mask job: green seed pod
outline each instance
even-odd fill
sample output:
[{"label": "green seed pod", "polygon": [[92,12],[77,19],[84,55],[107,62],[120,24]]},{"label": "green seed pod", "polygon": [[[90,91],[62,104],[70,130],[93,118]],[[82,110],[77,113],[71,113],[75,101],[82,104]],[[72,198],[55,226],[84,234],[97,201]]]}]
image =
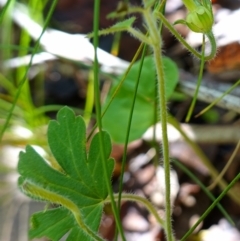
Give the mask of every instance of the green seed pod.
[{"label": "green seed pod", "polygon": [[213,17],[211,13],[206,7],[202,6],[198,6],[198,8],[193,11],[191,11],[187,16],[185,24],[193,31],[199,33],[207,33],[210,31],[211,31],[213,23],[214,22]]}]

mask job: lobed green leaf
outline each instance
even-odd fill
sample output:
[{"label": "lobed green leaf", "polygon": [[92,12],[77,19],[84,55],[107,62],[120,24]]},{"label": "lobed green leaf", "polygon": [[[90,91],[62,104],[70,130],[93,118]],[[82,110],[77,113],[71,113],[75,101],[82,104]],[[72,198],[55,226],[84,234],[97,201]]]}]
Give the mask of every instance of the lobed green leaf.
[{"label": "lobed green leaf", "polygon": [[[55,169],[45,160],[30,146],[26,146],[26,151],[20,153],[18,168],[20,174],[19,183],[19,188],[29,196],[36,199],[43,200],[61,205],[61,208],[56,208],[35,214],[32,218],[32,226],[30,232],[30,238],[46,236],[54,240],[58,240],[68,232],[68,240],[94,240],[81,227],[82,220],[85,226],[89,227],[93,232],[97,232],[101,218],[103,206],[103,202],[108,195],[106,186],[102,177],[103,169],[99,153],[100,139],[98,133],[93,137],[88,154],[86,148],[86,126],[81,116],[75,117],[74,112],[66,106],[58,112],[56,121],[50,121],[48,129],[48,142],[53,155],[61,168],[61,172]],[[109,157],[111,150],[111,144],[109,135],[105,132],[102,132],[108,169],[109,179],[111,177],[114,166],[114,160]],[[70,238],[74,236],[74,239]]]}]

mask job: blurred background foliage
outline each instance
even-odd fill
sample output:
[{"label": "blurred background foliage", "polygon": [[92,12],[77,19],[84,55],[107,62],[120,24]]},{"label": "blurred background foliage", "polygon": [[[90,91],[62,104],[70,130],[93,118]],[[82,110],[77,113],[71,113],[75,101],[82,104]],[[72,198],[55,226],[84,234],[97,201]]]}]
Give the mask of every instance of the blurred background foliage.
[{"label": "blurred background foliage", "polygon": [[[59,0],[46,30],[36,50],[36,44],[50,10],[52,2],[45,0],[38,1],[32,0],[0,0],[1,11],[0,16],[0,127],[1,135],[0,158],[0,240],[6,241],[27,240],[28,219],[32,212],[43,208],[42,203],[30,201],[18,192],[16,168],[19,152],[28,144],[34,145],[37,150],[46,158],[50,158],[46,137],[46,125],[51,118],[55,118],[56,111],[65,105],[69,105],[79,114],[83,114],[89,130],[93,127],[95,120],[91,65],[92,57],[84,36],[78,35],[91,32],[93,23],[93,1],[81,0]],[[202,149],[219,173],[225,165],[231,159],[232,164],[225,173],[224,177],[228,182],[239,172],[240,168],[239,162],[240,152],[236,151],[234,158],[230,158],[235,147],[237,142],[240,138],[239,127],[240,99],[240,91],[238,86],[231,94],[199,118],[192,118],[186,127],[186,131],[194,125],[193,141],[200,144]],[[216,60],[206,64],[203,80],[203,88],[193,114],[197,114],[217,97],[222,94],[236,82],[239,86],[240,70],[240,38],[239,31],[231,31],[228,26],[235,26],[240,20],[239,8],[240,2],[235,1],[213,0],[216,25],[215,32],[219,49]],[[163,32],[164,48],[164,54],[176,62],[179,70],[179,84],[169,100],[169,111],[179,122],[183,124],[194,90],[199,63],[182,48],[168,31],[164,28]],[[108,92],[112,93],[111,85],[128,66],[138,48],[140,43],[124,32],[117,41],[117,48],[112,47],[116,38],[112,35],[100,37],[100,48],[106,51],[100,54],[101,79],[102,101],[108,99]],[[198,189],[177,169],[179,180],[181,184],[174,214],[176,232],[180,237],[189,227],[191,218],[208,206],[209,203]],[[143,173],[150,175],[151,164],[140,165],[132,171],[130,159],[140,153],[147,152],[153,137],[138,137],[138,141],[130,145],[128,152],[129,170],[125,170],[130,181],[125,183],[125,190],[138,190],[139,185],[146,189],[148,182],[140,184]],[[181,161],[192,170],[194,174],[208,186],[211,182],[209,172],[200,159],[189,147],[181,142],[172,141],[170,149],[171,156]],[[106,28],[116,22],[105,17],[117,8],[117,1],[101,0],[101,9],[100,28]],[[180,0],[168,0],[166,15],[171,23],[187,14]],[[227,210],[236,222],[236,227],[240,227],[240,208],[232,199],[226,197],[223,201]],[[119,174],[123,150],[121,145],[114,145],[112,154],[116,160],[114,182]],[[177,26],[177,30],[195,47],[200,47],[199,38],[192,34],[183,26]],[[213,224],[217,224],[220,219],[218,211],[214,211],[212,216],[203,225],[203,229],[207,230]],[[112,227],[102,231],[110,241]],[[141,17],[137,15],[136,27],[143,29]],[[111,122],[111,111],[107,124],[114,129],[116,120]],[[190,240],[205,240],[202,233]],[[186,200],[195,198],[196,205],[191,206]],[[120,58],[112,58],[106,52],[111,53]],[[220,191],[216,187],[213,192],[217,196]],[[140,0],[134,0],[132,4],[141,4]],[[8,125],[4,128],[8,117],[11,117]],[[160,230],[156,235],[162,240]],[[223,25],[226,19],[230,20],[227,25]],[[16,103],[13,109],[13,103],[18,95]],[[31,55],[35,52],[35,57],[31,60]],[[146,119],[149,112],[143,114]],[[198,203],[198,197],[204,205]],[[125,205],[125,212],[130,207]],[[234,241],[230,238],[225,240]]]}]

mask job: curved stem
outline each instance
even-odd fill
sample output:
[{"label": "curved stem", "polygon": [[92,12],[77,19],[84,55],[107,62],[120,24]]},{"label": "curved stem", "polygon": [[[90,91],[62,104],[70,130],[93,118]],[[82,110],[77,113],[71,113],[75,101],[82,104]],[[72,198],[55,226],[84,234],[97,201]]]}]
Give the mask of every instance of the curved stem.
[{"label": "curved stem", "polygon": [[[173,25],[169,23],[167,19],[165,18],[163,14],[159,12],[155,12],[156,17],[160,19],[169,30],[178,40],[185,48],[198,58],[200,59],[202,58],[202,54],[203,53],[199,52],[189,45],[186,41],[176,30],[173,26]],[[210,32],[206,34],[210,42],[211,47],[211,51],[209,55],[205,56],[204,57],[206,62],[214,58],[216,54],[217,51],[216,42],[212,32]]]},{"label": "curved stem", "polygon": [[[165,227],[165,225],[164,220],[161,219],[158,214],[157,211],[150,201],[149,201],[145,198],[137,195],[125,193],[122,193],[122,197],[121,200],[128,201],[133,201],[138,202],[144,205],[151,214],[153,214],[153,215],[161,226],[164,227]],[[104,202],[110,202],[110,197],[108,196],[105,200]],[[117,200],[118,200],[118,194],[114,194],[114,199]]]},{"label": "curved stem", "polygon": [[206,33],[207,38],[208,37],[211,47],[211,52],[209,56],[205,56],[204,59],[205,57],[205,61],[213,59],[216,55],[217,51],[217,47],[215,38],[212,31],[208,32],[210,33]]}]

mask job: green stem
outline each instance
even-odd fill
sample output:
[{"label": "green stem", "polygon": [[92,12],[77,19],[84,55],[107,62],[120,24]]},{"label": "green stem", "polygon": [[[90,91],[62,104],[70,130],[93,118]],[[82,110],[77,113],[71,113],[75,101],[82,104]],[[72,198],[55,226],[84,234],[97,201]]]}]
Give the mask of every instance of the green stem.
[{"label": "green stem", "polygon": [[[168,21],[161,12],[155,12],[155,14],[164,24],[169,30],[178,40],[185,48],[198,58],[201,59],[202,55],[202,53],[200,53],[189,45],[185,40],[176,30],[173,26],[173,25],[168,22]],[[211,47],[211,51],[210,54],[204,57],[206,62],[207,61],[213,59],[215,56],[217,51],[216,42],[212,32],[206,34],[210,42]]]},{"label": "green stem", "polygon": [[141,72],[143,65],[145,55],[146,51],[146,45],[144,45],[140,64],[139,69],[138,76],[137,76],[135,85],[133,99],[129,117],[127,129],[123,155],[121,167],[121,172],[119,180],[119,190],[118,203],[118,207],[120,211],[121,204],[121,200],[123,181],[123,177],[126,164],[127,149],[128,145],[130,132],[134,109],[137,95],[138,88],[140,80]]},{"label": "green stem", "polygon": [[122,240],[125,241],[125,239],[123,231],[120,220],[119,213],[117,210],[117,207],[114,199],[113,192],[110,180],[108,178],[108,172],[107,167],[105,150],[103,144],[102,126],[101,115],[100,93],[99,86],[99,76],[98,78],[99,68],[97,54],[98,40],[99,20],[100,4],[100,0],[95,0],[94,3],[94,27],[93,25],[94,33],[93,43],[94,47],[94,63],[93,67],[94,75],[94,82],[95,102],[96,112],[98,128],[99,128],[100,148],[100,152],[104,173],[103,172],[104,178],[105,178],[109,196],[111,200],[111,204],[117,227],[120,233]]},{"label": "green stem", "polygon": [[[180,162],[176,160],[173,160],[173,163],[189,176],[193,181],[201,187],[201,188],[212,201],[214,201],[216,200],[213,194],[209,191],[207,187],[205,187],[203,183],[189,170]],[[218,203],[217,206],[222,213],[229,222],[231,224],[234,226],[235,224],[233,220],[232,220],[230,216],[220,203]]]},{"label": "green stem", "polygon": [[193,99],[187,114],[186,121],[186,122],[190,122],[189,121],[192,115],[193,111],[194,108],[196,103],[199,90],[199,89],[201,85],[202,78],[204,66],[205,61],[204,57],[205,47],[205,36],[203,33],[202,53],[200,68],[197,82],[197,85]]},{"label": "green stem", "polygon": [[132,34],[132,35],[140,41],[145,43],[146,44],[151,45],[152,43],[151,44],[151,39],[147,37],[149,36],[147,35],[145,35],[140,32],[137,30],[131,27],[127,30]]},{"label": "green stem", "polygon": [[166,219],[165,224],[165,228],[166,236],[168,241],[173,241],[173,235],[171,219],[171,211],[170,188],[170,164],[169,149],[167,129],[167,107],[165,89],[165,80],[163,66],[162,53],[161,49],[162,41],[160,36],[158,30],[155,19],[153,17],[151,12],[146,11],[144,17],[145,15],[145,20],[149,30],[149,38],[151,39],[153,52],[155,63],[157,75],[157,86],[159,102],[160,116],[162,131],[162,147],[163,161],[165,176],[165,215]]},{"label": "green stem", "polygon": [[[139,47],[132,60],[124,74],[115,90],[105,108],[102,112],[102,119],[104,116],[111,104],[117,94],[122,86],[125,80],[133,65],[137,60],[137,59],[141,52],[144,45],[142,42],[141,45]],[[97,127],[97,122],[92,129],[90,133],[87,138],[87,142],[90,139]]]},{"label": "green stem", "polygon": [[206,33],[207,38],[208,37],[210,44],[211,48],[211,52],[209,56],[205,56],[204,59],[205,57],[205,61],[213,59],[216,55],[217,51],[217,46],[215,38],[213,34],[213,32],[209,31],[211,32]]},{"label": "green stem", "polygon": [[[169,115],[168,118],[168,123],[169,123],[177,129],[184,139],[194,151],[200,158],[202,162],[207,168],[212,179],[216,179],[217,178],[219,174],[218,172],[211,163],[211,162],[196,143],[190,139],[182,129],[179,123],[173,116]],[[233,190],[230,190],[228,194],[236,203],[240,204],[240,195]],[[218,183],[218,186],[223,190],[226,188],[227,184],[225,180],[224,179],[220,179]]]},{"label": "green stem", "polygon": [[88,76],[88,84],[87,89],[86,100],[84,109],[84,113],[83,117],[86,124],[87,127],[89,123],[92,115],[92,112],[94,104],[94,83],[93,72],[94,71],[90,70]]},{"label": "green stem", "polygon": [[183,241],[187,239],[192,233],[196,228],[207,216],[212,210],[220,201],[226,194],[234,185],[240,178],[240,172],[232,181],[224,190],[219,196],[210,206],[203,214],[195,224],[191,228],[181,239],[181,241]]},{"label": "green stem", "polygon": [[157,72],[158,84],[158,97],[160,101],[160,116],[162,132],[162,148],[163,158],[165,177],[165,198],[166,226],[166,230],[167,240],[170,241],[172,240],[172,235],[171,214],[171,210],[170,189],[170,166],[169,147],[168,143],[167,124],[167,107],[165,93],[165,81],[164,77],[163,64],[160,45],[159,47],[155,46],[153,50],[154,52],[155,63]]},{"label": "green stem", "polygon": [[[160,146],[157,141],[156,138],[156,125],[154,125],[153,128],[153,135],[154,147],[156,151],[156,156],[155,154],[153,162],[156,169],[159,164],[160,154]],[[154,94],[155,98],[154,105],[154,122],[152,123],[156,123],[160,121],[158,110],[159,103],[158,92],[158,88],[155,88],[155,92]],[[156,3],[155,11],[158,11],[164,14],[165,10],[166,0],[163,0],[163,1]],[[161,21],[159,24],[159,33],[162,34],[163,27],[163,23]],[[158,85],[158,81],[156,78],[156,86]]]},{"label": "green stem", "polygon": [[[121,32],[117,32],[114,36],[114,37],[111,50],[111,54],[115,56],[118,56],[120,47],[121,35],[122,33]],[[123,20],[122,18],[121,20]]]},{"label": "green stem", "polygon": [[[164,227],[165,227],[164,221],[160,218],[157,211],[150,201],[149,202],[146,198],[132,194],[123,193],[122,196],[122,200],[127,201],[133,201],[138,202],[144,205],[151,214],[153,214],[153,215],[161,226]],[[114,199],[117,200],[118,200],[118,194],[114,194]],[[104,202],[110,202],[110,197],[107,197]]]},{"label": "green stem", "polygon": [[216,99],[209,105],[196,115],[194,116],[197,117],[201,115],[207,111],[215,105],[228,94],[236,87],[239,85],[240,85],[240,80],[239,80],[233,85],[218,98]]},{"label": "green stem", "polygon": [[229,168],[236,156],[240,147],[240,140],[239,140],[234,150],[226,164],[222,170],[219,175],[208,188],[210,190],[211,190],[218,184],[219,180],[221,180]]}]

